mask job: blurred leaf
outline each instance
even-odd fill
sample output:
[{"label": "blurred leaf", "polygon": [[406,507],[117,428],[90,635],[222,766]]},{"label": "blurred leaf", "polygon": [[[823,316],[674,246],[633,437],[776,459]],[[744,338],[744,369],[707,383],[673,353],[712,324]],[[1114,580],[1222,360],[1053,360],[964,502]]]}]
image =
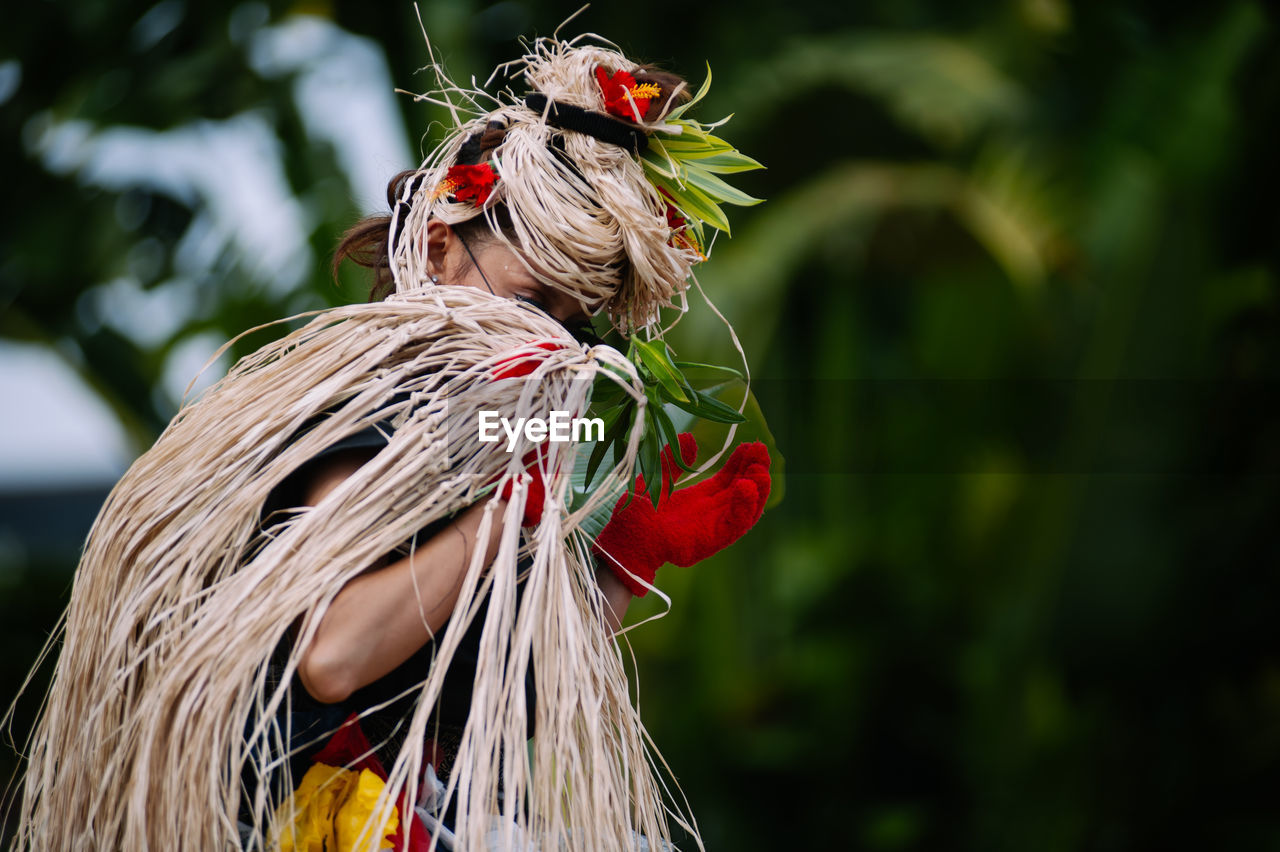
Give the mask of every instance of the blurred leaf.
[{"label": "blurred leaf", "polygon": [[1027,114],[1027,97],[1021,86],[995,66],[978,45],[954,36],[932,33],[843,33],[826,37],[810,37],[755,65],[754,73],[744,79],[730,98],[733,103],[752,102],[754,121],[760,121],[807,90],[834,83],[877,96],[902,123],[942,147],[951,148],[967,141],[986,126],[1011,124]]},{"label": "blurred leaf", "polygon": [[[764,414],[753,393],[748,392],[740,423],[733,427],[735,444],[758,441],[764,444],[771,459],[770,474],[772,483],[766,509],[780,504],[785,493],[785,477],[786,463],[769,428]],[[680,406],[670,403],[664,407],[676,433],[692,432],[702,455],[710,449],[723,447],[728,436],[730,424],[697,417]],[[699,396],[712,400],[735,414],[742,401],[746,383],[739,378],[715,384],[699,390]]]},{"label": "blurred leaf", "polygon": [[[717,261],[700,274],[708,290],[717,294],[719,306],[725,314],[741,318],[737,327],[739,337],[763,348],[773,335],[780,304],[799,268],[810,259],[815,246],[838,233],[849,249],[856,249],[881,217],[893,211],[948,212],[964,225],[1017,285],[1038,286],[1051,262],[1066,255],[1061,236],[1047,222],[1021,216],[1021,211],[1034,208],[1035,201],[1026,196],[1041,184],[1025,177],[1026,183],[1003,187],[999,196],[993,196],[961,171],[934,163],[900,164],[856,161],[830,165],[819,177],[769,204],[750,224],[747,231],[716,254]],[[682,339],[714,339],[718,320],[706,312],[694,313],[684,320]]]}]

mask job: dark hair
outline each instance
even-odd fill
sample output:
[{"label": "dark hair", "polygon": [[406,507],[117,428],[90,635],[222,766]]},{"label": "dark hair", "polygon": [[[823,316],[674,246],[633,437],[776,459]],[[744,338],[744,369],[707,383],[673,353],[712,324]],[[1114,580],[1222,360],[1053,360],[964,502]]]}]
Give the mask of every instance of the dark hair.
[{"label": "dark hair", "polygon": [[651,65],[642,65],[631,73],[638,84],[651,83],[657,85],[661,91],[661,95],[651,100],[643,118],[649,122],[655,121],[668,111],[673,97],[677,104],[687,102],[692,96],[685,80],[677,74],[661,70]]},{"label": "dark hair", "polygon": [[[398,240],[399,233],[391,240],[392,215],[382,214],[362,219],[344,233],[335,251],[332,263],[332,275],[337,279],[342,261],[349,260],[373,271],[369,301],[380,301],[393,292],[394,280],[391,272],[389,251]],[[506,126],[497,121],[489,123],[485,130],[473,134],[462,146],[457,160],[459,164],[478,164],[489,151],[503,142]],[[402,199],[407,188],[411,197],[418,187],[409,188],[410,182],[420,182],[424,175],[418,169],[400,171],[389,183],[387,189],[388,205],[393,211],[398,205],[402,206],[400,223],[402,228],[410,204]],[[495,238],[486,216],[477,216],[451,226],[455,231],[473,247],[487,244]],[[500,202],[490,212],[500,228],[508,232],[511,227],[509,214]]]}]

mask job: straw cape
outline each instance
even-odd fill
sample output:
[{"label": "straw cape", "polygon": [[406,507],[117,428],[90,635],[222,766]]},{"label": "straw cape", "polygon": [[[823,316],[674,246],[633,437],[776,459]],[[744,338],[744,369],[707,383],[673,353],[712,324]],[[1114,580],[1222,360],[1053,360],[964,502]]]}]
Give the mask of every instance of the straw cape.
[{"label": "straw cape", "polygon": [[[286,669],[290,673],[334,595],[364,568],[430,524],[513,482],[513,499],[483,522],[504,524],[498,555],[487,571],[478,554],[468,566],[454,619],[466,624],[486,594],[489,600],[472,706],[449,789],[458,798],[458,837],[484,838],[494,814],[506,814],[511,849],[521,834],[544,848],[634,848],[633,829],[654,842],[670,835],[652,751],[628,692],[620,652],[605,627],[601,599],[585,549],[571,533],[590,504],[571,516],[562,512],[574,444],[545,443],[547,496],[520,605],[515,606],[520,525],[528,475],[519,462],[527,449],[476,441],[478,412],[495,409],[510,418],[583,411],[592,379],[606,365],[626,373],[630,365],[610,347],[583,348],[537,312],[470,288],[441,287],[325,312],[300,330],[250,356],[181,413],[116,486],[96,522],[76,577],[61,656],[30,756],[19,848],[236,849],[241,767],[272,753],[278,765],[257,765],[260,773],[289,770],[278,758],[289,735],[272,721],[287,689],[266,687],[266,662],[292,623],[302,624]],[[389,417],[402,420],[386,448],[325,499],[262,536],[259,515],[266,496],[307,458],[366,425]],[[462,628],[447,630],[419,692],[406,741],[421,742]],[[370,823],[385,824],[401,791],[416,801],[422,749],[404,748],[394,762]],[[262,849],[283,827],[261,788],[253,807],[258,826],[250,846]],[[516,353],[538,361],[529,381],[495,380],[492,373]],[[524,672],[531,665],[537,673],[536,738],[528,748]],[[631,473],[625,460],[609,477],[618,485]],[[564,344],[550,351],[528,345],[534,339]]]}]

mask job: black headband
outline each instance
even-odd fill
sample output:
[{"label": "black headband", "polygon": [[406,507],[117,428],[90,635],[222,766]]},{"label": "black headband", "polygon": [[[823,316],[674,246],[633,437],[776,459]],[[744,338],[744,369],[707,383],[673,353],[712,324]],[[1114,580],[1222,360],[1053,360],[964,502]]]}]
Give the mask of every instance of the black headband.
[{"label": "black headband", "polygon": [[567,104],[549,100],[545,94],[533,93],[526,96],[525,105],[540,114],[546,112],[546,120],[552,126],[582,133],[640,154],[648,148],[648,138],[643,129],[623,122],[604,114]]},{"label": "black headband", "polygon": [[400,192],[400,198],[396,203],[395,211],[397,212],[395,232],[391,240],[390,251],[394,254],[412,207],[411,203],[404,199],[411,199],[421,187],[426,175],[421,172],[413,176],[407,189]]}]

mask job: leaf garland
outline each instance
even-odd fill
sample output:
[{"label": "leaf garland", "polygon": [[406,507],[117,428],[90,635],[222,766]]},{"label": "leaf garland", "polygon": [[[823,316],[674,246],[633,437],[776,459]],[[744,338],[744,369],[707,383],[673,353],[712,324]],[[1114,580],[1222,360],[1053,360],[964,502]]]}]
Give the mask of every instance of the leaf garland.
[{"label": "leaf garland", "polygon": [[[706,77],[694,97],[670,111],[663,124],[652,131],[640,160],[647,178],[669,202],[668,221],[673,227],[673,240],[683,241],[705,257],[706,225],[730,233],[729,222],[720,205],[752,206],[762,201],[732,186],[718,176],[765,168],[711,131],[728,121],[730,116],[708,125],[682,116],[708,93],[712,78],[709,64]],[[679,456],[678,432],[667,406],[696,418],[723,424],[743,423],[748,418],[710,393],[696,389],[685,375],[686,368],[712,372],[731,379],[743,379],[737,369],[675,360],[664,339],[643,340],[633,335],[628,342],[627,354],[642,382],[645,403],[637,456],[637,472],[644,477],[648,497],[656,506],[662,487],[661,450],[671,445],[673,462],[686,472],[695,470]],[[589,494],[593,477],[608,455],[616,463],[624,454],[640,402],[609,376],[600,376],[593,388],[590,415],[604,420],[604,437],[593,446],[584,470],[580,465],[573,473],[575,495]],[[624,99],[623,90],[634,81],[622,72],[599,81],[606,98]],[[601,529],[613,509],[610,505],[598,520]]]},{"label": "leaf garland", "polygon": [[752,206],[762,201],[732,186],[718,176],[765,168],[759,162],[737,151],[732,144],[710,132],[730,119],[732,115],[708,125],[682,116],[702,99],[709,90],[712,77],[709,65],[706,78],[694,98],[670,111],[665,123],[650,134],[648,148],[640,157],[647,177],[667,198],[683,217],[700,253],[707,244],[704,224],[730,234],[730,223],[721,208],[722,204]]},{"label": "leaf garland", "polygon": [[[635,364],[646,402],[637,458],[638,473],[644,477],[647,493],[656,506],[662,485],[661,450],[668,445],[678,449],[678,433],[665,406],[671,405],[698,418],[720,423],[742,423],[747,419],[736,410],[704,391],[696,389],[685,376],[684,369],[709,370],[740,379],[742,374],[730,368],[674,360],[665,341],[657,339],[647,341],[631,338],[626,356]],[[621,459],[626,447],[631,426],[636,418],[638,401],[609,376],[600,376],[592,389],[591,416],[602,418],[605,427],[603,440],[596,442],[589,457],[582,483],[583,491],[590,489],[593,476],[611,450],[614,463]],[[686,464],[677,452],[672,452],[673,461],[684,471],[691,472],[695,469]]]}]

